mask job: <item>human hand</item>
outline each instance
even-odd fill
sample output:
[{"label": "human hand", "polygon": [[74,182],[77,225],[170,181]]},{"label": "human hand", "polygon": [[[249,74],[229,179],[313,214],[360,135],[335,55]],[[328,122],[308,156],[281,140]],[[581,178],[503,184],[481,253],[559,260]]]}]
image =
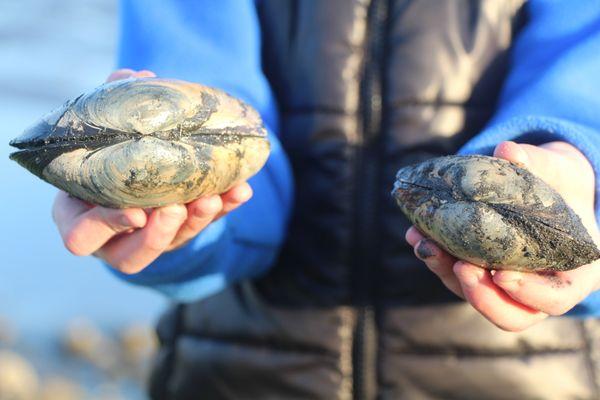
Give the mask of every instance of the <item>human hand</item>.
[{"label": "human hand", "polygon": [[[407,231],[406,240],[413,247],[418,258],[422,259],[431,271],[437,275],[448,289],[466,300],[485,317],[500,328],[510,331],[521,331],[552,315],[563,315],[592,292],[600,288],[600,260],[570,271],[547,273],[529,273],[505,270],[490,271],[456,258],[444,251],[432,241],[426,238],[413,226]],[[503,141],[495,148],[494,156],[518,163],[543,180],[561,194],[565,201],[580,217],[584,225],[596,243],[600,245],[600,232],[594,216],[594,171],[585,156],[574,147],[564,142],[553,142],[538,146]]]},{"label": "human hand", "polygon": [[[252,188],[244,181],[223,194],[202,197],[185,205],[173,205],[147,210],[138,208],[114,209],[91,205],[73,197],[62,191],[57,194],[53,207],[52,215],[66,248],[75,255],[84,256],[93,254],[102,259],[115,268],[124,273],[131,274],[141,271],[164,252],[172,250],[183,245],[194,237],[212,222],[225,215],[250,199],[252,195]],[[111,81],[133,77],[155,77],[151,71],[137,71],[122,69],[111,74],[106,81]]]}]

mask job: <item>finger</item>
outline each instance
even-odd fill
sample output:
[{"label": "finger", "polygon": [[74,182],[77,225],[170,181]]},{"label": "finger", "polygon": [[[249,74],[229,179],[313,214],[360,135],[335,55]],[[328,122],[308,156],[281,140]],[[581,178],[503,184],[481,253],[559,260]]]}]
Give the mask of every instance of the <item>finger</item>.
[{"label": "finger", "polygon": [[415,255],[424,262],[429,269],[441,279],[443,284],[450,290],[458,296],[464,298],[460,285],[453,272],[452,267],[456,259],[452,256],[438,247],[434,242],[426,238],[420,233],[416,227],[412,226],[407,230],[405,237],[406,241],[414,248]]},{"label": "finger", "polygon": [[156,77],[156,75],[154,72],[146,70],[137,71],[130,69],[126,68],[117,70],[110,74],[108,78],[107,77],[107,82],[110,82],[129,78],[133,78]]},{"label": "finger", "polygon": [[182,205],[172,205],[155,209],[149,217],[144,228],[117,238],[109,242],[95,254],[102,258],[112,266],[124,273],[131,274],[139,272],[153,261],[168,248],[187,216],[187,208]]},{"label": "finger", "polygon": [[493,156],[507,160],[513,162],[522,166],[526,168],[530,161],[529,157],[526,151],[521,147],[522,145],[516,143],[511,141],[504,141],[497,145],[494,151]]},{"label": "finger", "polygon": [[542,312],[530,308],[517,302],[513,299],[494,283],[490,271],[484,269],[463,261],[459,261],[454,264],[453,269],[461,285],[462,290],[467,301],[486,318],[502,329],[509,331],[520,331],[546,318],[548,315]]},{"label": "finger", "polygon": [[57,196],[53,210],[53,215],[66,248],[75,255],[84,256],[92,254],[114,236],[131,229],[142,227],[146,222],[145,213],[139,209],[128,209],[120,210],[101,207],[91,207],[79,200],[68,196],[63,192]]},{"label": "finger", "polygon": [[227,214],[246,202],[252,197],[253,193],[252,189],[248,183],[244,182],[235,186],[228,191],[221,195],[223,205],[222,209],[215,218],[216,220]]},{"label": "finger", "polygon": [[556,163],[555,154],[543,146],[536,146],[528,144],[520,144],[510,141],[505,141],[497,145],[494,151],[494,156],[500,158],[519,164],[533,173],[539,176],[548,182],[554,181],[556,177],[556,173],[562,173],[561,168],[553,168]]},{"label": "finger", "polygon": [[137,78],[152,77],[156,77],[156,75],[154,72],[147,70],[142,70],[133,74],[133,76]]},{"label": "finger", "polygon": [[131,69],[123,68],[125,69],[120,69],[115,71],[110,74],[106,80],[108,82],[125,79],[132,77],[135,73],[135,71]]},{"label": "finger", "polygon": [[514,271],[498,271],[493,278],[494,283],[504,290],[514,300],[529,307],[551,315],[562,315],[571,309],[595,289],[594,282],[598,282],[598,265],[591,264],[566,272],[542,273],[525,273]]},{"label": "finger", "polygon": [[220,196],[216,195],[197,199],[187,205],[187,218],[177,233],[173,241],[169,246],[168,250],[174,249],[184,244],[200,233],[203,229],[211,223],[218,213],[222,210],[223,204]]},{"label": "finger", "polygon": [[[553,154],[541,147],[527,144],[519,144],[510,141],[506,141],[497,145],[494,152],[494,156],[514,162],[533,173],[552,186],[556,182],[562,182],[557,175],[561,172],[561,168],[555,168],[557,161],[552,159]],[[554,187],[554,189],[559,190],[559,187]]]},{"label": "finger", "polygon": [[[563,142],[553,142],[538,146],[526,144],[518,144],[514,142],[506,141],[497,145],[494,152],[494,156],[514,162],[527,169],[562,194],[569,205],[575,208],[588,208],[592,210],[594,179],[593,169],[587,160],[572,146]],[[577,170],[578,174],[574,179],[572,170]],[[580,195],[573,196],[574,192]]]},{"label": "finger", "polygon": [[593,168],[589,161],[581,152],[578,148],[566,142],[557,141],[545,143],[539,146],[532,146],[551,151],[552,152],[563,155],[571,161],[575,163],[581,164],[581,168],[587,170],[593,174]]},{"label": "finger", "polygon": [[424,239],[424,237],[421,233],[415,226],[411,226],[407,231],[405,235],[405,239],[413,248],[420,240]]},{"label": "finger", "polygon": [[72,197],[63,191],[59,191],[56,196],[53,204],[52,215],[54,221],[61,233],[65,231],[70,222],[91,208],[88,204],[78,199]]},{"label": "finger", "polygon": [[434,242],[427,238],[423,238],[415,245],[414,250],[416,256],[423,261],[432,272],[438,276],[446,287],[458,296],[464,298],[460,284],[453,271],[453,265],[456,261],[456,258],[439,248]]},{"label": "finger", "polygon": [[[594,214],[594,175],[592,167],[584,156],[570,144],[562,142],[552,142],[537,146],[525,144],[517,144],[513,142],[501,142],[494,151],[495,156],[519,163],[556,190],[570,207],[582,218],[582,222],[592,236],[600,241],[600,232]],[[578,171],[575,176],[572,171]]]},{"label": "finger", "polygon": [[[598,233],[598,227],[594,213],[595,187],[595,176],[593,168],[585,156],[576,147],[564,142],[551,142],[539,146],[549,154],[553,153],[562,155],[565,160],[560,167],[554,168],[556,171],[555,178],[560,179],[559,184],[551,184],[561,195],[567,202],[583,219],[583,221],[590,233]],[[577,171],[575,178],[572,171]]]}]

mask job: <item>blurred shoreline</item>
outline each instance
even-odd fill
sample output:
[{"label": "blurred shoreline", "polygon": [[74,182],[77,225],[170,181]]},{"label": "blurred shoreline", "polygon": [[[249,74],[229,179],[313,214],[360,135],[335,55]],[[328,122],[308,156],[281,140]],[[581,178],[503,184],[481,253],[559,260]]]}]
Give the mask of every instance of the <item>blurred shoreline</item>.
[{"label": "blurred shoreline", "polygon": [[[129,346],[151,346],[152,326],[166,302],[155,293],[120,282],[95,259],[74,257],[65,250],[51,219],[50,212],[55,190],[8,159],[11,149],[7,143],[36,120],[67,100],[99,85],[114,68],[118,24],[116,0],[4,0],[0,5],[0,113],[3,123],[0,131],[3,139],[0,148],[0,181],[3,185],[0,213],[5,228],[0,235],[0,351],[16,352],[24,356],[42,383],[48,380],[58,386],[57,376],[83,387],[82,398],[145,399],[141,385],[143,378],[123,371],[121,359],[100,369],[89,356],[65,350],[64,343],[71,325],[86,320],[92,336],[104,337],[94,346],[103,346],[107,353],[124,353],[123,334],[137,329],[138,338],[130,340]],[[4,400],[1,379],[9,374],[0,370],[0,400]],[[100,388],[106,388],[112,395],[105,395]]]}]

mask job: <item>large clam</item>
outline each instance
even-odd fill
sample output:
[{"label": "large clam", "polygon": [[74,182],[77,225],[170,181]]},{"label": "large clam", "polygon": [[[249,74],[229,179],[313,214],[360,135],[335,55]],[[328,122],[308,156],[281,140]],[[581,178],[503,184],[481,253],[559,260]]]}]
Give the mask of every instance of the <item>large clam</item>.
[{"label": "large clam", "polygon": [[568,206],[560,195],[543,181],[521,167],[502,159],[483,156],[449,156],[429,160],[419,164],[406,167],[398,172],[393,194],[402,210],[417,228],[450,253],[461,259],[490,269],[510,269],[532,271],[559,271],[572,269],[592,262],[600,257],[600,252],[576,213]]},{"label": "large clam", "polygon": [[265,164],[269,151],[269,145],[263,125],[258,113],[246,104],[219,90],[184,81],[154,78],[124,80],[108,83],[65,104],[44,117],[10,144],[20,149],[9,157],[42,179],[80,199],[96,204],[114,208],[135,207],[154,207],[174,203],[185,203],[203,195],[219,194],[256,173]]}]

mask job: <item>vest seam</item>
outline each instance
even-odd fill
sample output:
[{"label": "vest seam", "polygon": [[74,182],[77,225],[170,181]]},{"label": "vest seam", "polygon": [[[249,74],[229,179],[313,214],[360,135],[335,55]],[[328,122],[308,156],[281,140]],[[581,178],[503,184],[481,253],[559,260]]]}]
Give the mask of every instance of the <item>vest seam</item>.
[{"label": "vest seam", "polygon": [[586,367],[590,380],[592,388],[594,394],[594,398],[600,398],[600,388],[599,383],[597,377],[596,365],[592,357],[593,344],[590,332],[583,321],[580,321],[578,324],[584,344],[584,348],[583,350]]},{"label": "vest seam", "polygon": [[165,398],[171,398],[176,391],[175,386],[173,382],[173,378],[175,374],[175,370],[178,363],[178,343],[180,338],[184,335],[183,312],[184,304],[177,304],[175,310],[175,322],[174,331],[171,339],[168,343],[171,347],[171,351],[168,355],[168,359],[164,362],[167,367],[166,370],[164,393],[168,396]]},{"label": "vest seam", "polygon": [[[401,100],[385,105],[385,108],[410,108],[434,106],[435,107],[459,107],[465,109],[487,111],[485,112],[490,112],[494,110],[494,105],[484,105],[455,102],[420,101],[405,100]],[[326,107],[315,106],[313,107],[291,107],[280,111],[283,114],[312,114],[316,113],[325,114],[343,115],[344,116],[355,117],[358,111],[354,110],[354,111],[338,109]]]},{"label": "vest seam", "polygon": [[337,360],[338,355],[327,349],[317,346],[291,344],[280,341],[273,342],[268,340],[253,340],[242,336],[222,335],[209,335],[202,333],[188,331],[180,333],[180,338],[187,338],[195,340],[202,340],[229,345],[252,348],[262,348],[278,352],[298,353],[331,357]]},{"label": "vest seam", "polygon": [[410,355],[428,357],[451,356],[462,358],[493,358],[541,356],[548,356],[564,354],[574,354],[581,353],[585,355],[586,350],[585,346],[580,348],[562,349],[547,349],[535,350],[525,349],[521,351],[488,351],[477,349],[449,349],[445,350],[441,349],[418,349],[394,352],[397,355]]}]

